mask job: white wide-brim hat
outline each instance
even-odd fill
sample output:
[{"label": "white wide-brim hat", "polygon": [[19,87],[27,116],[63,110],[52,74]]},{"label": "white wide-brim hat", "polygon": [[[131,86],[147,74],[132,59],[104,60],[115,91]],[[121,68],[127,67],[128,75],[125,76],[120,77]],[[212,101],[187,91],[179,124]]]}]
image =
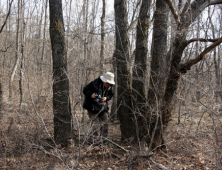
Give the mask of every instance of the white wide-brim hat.
[{"label": "white wide-brim hat", "polygon": [[108,83],[114,85],[115,85],[114,78],[114,74],[110,72],[106,72],[103,76],[100,76],[100,78],[103,82]]}]

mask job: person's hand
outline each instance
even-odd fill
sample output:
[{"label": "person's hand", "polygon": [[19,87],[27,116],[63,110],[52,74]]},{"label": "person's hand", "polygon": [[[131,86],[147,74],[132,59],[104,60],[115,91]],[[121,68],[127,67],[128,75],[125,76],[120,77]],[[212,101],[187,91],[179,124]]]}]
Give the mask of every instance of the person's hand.
[{"label": "person's hand", "polygon": [[96,98],[96,94],[94,92],[91,96],[92,98]]},{"label": "person's hand", "polygon": [[101,102],[105,102],[107,99],[107,97],[103,97],[101,100]]}]

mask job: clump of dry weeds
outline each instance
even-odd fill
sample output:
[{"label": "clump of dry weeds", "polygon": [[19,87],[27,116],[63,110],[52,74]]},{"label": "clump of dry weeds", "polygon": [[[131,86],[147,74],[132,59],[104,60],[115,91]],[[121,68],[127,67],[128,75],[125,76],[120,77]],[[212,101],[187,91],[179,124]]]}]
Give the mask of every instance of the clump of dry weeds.
[{"label": "clump of dry weeds", "polygon": [[211,112],[207,109],[197,112],[198,108],[196,106],[189,109],[189,114],[186,109],[181,111],[185,113],[180,116],[180,124],[178,124],[178,116],[176,112],[173,115],[173,117],[165,134],[166,146],[166,151],[154,151],[151,153],[147,153],[148,148],[144,142],[139,145],[133,145],[121,142],[119,124],[110,122],[109,127],[109,139],[104,145],[103,143],[98,146],[84,143],[89,126],[87,116],[84,118],[84,122],[81,121],[81,115],[77,113],[73,116],[76,139],[70,141],[71,145],[67,148],[63,148],[54,145],[52,138],[53,134],[53,119],[52,108],[44,106],[33,109],[33,103],[24,105],[20,111],[18,106],[12,106],[8,104],[4,104],[4,112],[1,117],[0,134],[0,165],[1,169],[77,169],[81,170],[88,169],[105,169],[109,170],[128,169],[176,169],[217,169],[221,167],[221,144],[222,146],[220,115],[215,112]]}]

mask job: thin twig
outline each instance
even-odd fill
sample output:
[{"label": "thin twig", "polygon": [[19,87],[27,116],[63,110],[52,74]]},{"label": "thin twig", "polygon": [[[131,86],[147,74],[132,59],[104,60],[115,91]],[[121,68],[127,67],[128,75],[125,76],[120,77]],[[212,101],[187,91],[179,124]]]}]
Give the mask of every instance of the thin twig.
[{"label": "thin twig", "polygon": [[[127,150],[121,146],[109,139],[105,137],[101,136],[90,135],[90,137],[92,137],[104,139],[104,140],[109,142],[113,144],[124,151],[128,153],[129,153],[129,150]],[[89,136],[87,135],[80,135],[83,136]]]},{"label": "thin twig", "polygon": [[7,22],[9,16],[11,12],[11,7],[14,0],[12,0],[9,5],[9,9],[4,22],[2,26],[1,25],[0,34],[2,32]]},{"label": "thin twig", "polygon": [[167,4],[174,17],[174,19],[177,21],[175,22],[180,22],[180,14],[179,16],[178,12],[170,0],[165,0],[165,1]]},{"label": "thin twig", "polygon": [[157,166],[157,167],[162,169],[163,170],[168,170],[168,168],[167,168],[161,164],[157,163],[151,158],[150,157],[150,161]]}]

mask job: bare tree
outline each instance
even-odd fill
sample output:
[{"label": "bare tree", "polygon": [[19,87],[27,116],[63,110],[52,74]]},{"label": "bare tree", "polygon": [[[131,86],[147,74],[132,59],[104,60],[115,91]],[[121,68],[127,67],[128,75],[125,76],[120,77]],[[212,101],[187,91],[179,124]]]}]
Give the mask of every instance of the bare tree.
[{"label": "bare tree", "polygon": [[[6,25],[11,12],[11,10],[12,4],[14,0],[11,0],[8,4],[7,2],[8,6],[8,11],[5,19],[0,29],[0,34],[1,34],[3,30]],[[2,110],[3,96],[3,95],[2,80],[1,78],[0,85],[0,122],[1,120],[2,114]],[[7,51],[7,48],[10,48],[8,47],[3,51],[1,52],[4,52],[4,56]],[[4,60],[3,62],[3,67],[4,65]],[[4,59],[5,61],[5,58]]]},{"label": "bare tree", "polygon": [[118,108],[117,112],[120,122],[120,124],[122,139],[126,140],[133,136],[136,132],[135,126],[133,122],[134,116],[132,112],[131,113],[130,84],[129,69],[128,65],[129,59],[129,38],[127,28],[128,30],[127,13],[127,4],[126,6],[127,1],[125,0],[115,0],[114,4],[115,12],[115,29],[116,43],[116,47],[114,52],[114,56],[113,56],[116,63],[117,71],[117,75],[118,97],[117,101],[118,105],[117,108]]},{"label": "bare tree", "polygon": [[[72,7],[72,0],[70,0],[69,5],[69,11],[67,8],[67,14],[66,14],[68,18],[67,25],[67,34],[66,43],[68,49],[69,47],[69,42],[70,28],[71,15]],[[67,61],[68,63],[69,53],[69,49],[67,52]]]},{"label": "bare tree", "polygon": [[54,124],[54,138],[57,144],[61,144],[67,147],[68,141],[71,137],[71,114],[69,96],[69,81],[67,73],[67,65],[66,56],[67,54],[65,42],[65,33],[63,21],[62,4],[62,0],[49,0],[50,14],[50,32],[52,52],[53,64],[53,102]]},{"label": "bare tree", "polygon": [[12,4],[14,0],[11,0],[9,3],[9,8],[5,19],[0,29],[0,34],[2,32],[6,24],[8,19],[11,12],[11,10]]},{"label": "bare tree", "polygon": [[25,27],[26,27],[24,19],[24,11],[23,7],[24,5],[24,1],[21,0],[21,16],[22,14],[21,22],[22,20],[21,29],[20,37],[21,47],[21,55],[20,70],[19,88],[20,94],[20,102],[19,107],[20,105],[20,111],[21,109],[21,105],[23,101],[23,89],[22,85],[23,79],[23,70],[24,56],[24,52],[25,36]]},{"label": "bare tree", "polygon": [[150,23],[150,14],[151,0],[147,1],[148,0],[143,0],[141,5],[140,12],[137,25],[136,48],[135,53],[135,60],[133,69],[132,86],[132,96],[133,110],[136,116],[135,122],[138,129],[135,138],[138,141],[142,134],[142,129],[148,129],[147,125],[147,121],[144,121],[144,117],[147,112],[146,103],[146,79],[147,69],[148,47],[148,35]]},{"label": "bare tree", "polygon": [[[167,5],[164,1],[160,0],[156,0],[156,10],[154,14],[153,36],[152,43],[151,56],[152,58],[151,63],[150,82],[148,92],[148,109],[149,111],[147,112],[146,119],[149,124],[149,135],[147,139],[150,144],[150,149],[157,146],[162,143],[161,133],[162,129],[161,125],[162,123],[162,118],[159,114],[159,111],[164,93],[167,74],[166,74],[168,69],[167,66],[168,61],[167,60],[166,56],[165,56],[167,48],[167,34],[168,10]],[[161,138],[161,142],[159,144],[159,138]],[[153,146],[153,142],[157,144]]]},{"label": "bare tree", "polygon": [[[140,126],[135,126],[136,122],[131,120],[135,119],[131,115],[133,111],[128,109],[128,108],[132,108],[130,99],[125,99],[124,96],[127,96],[127,91],[131,88],[128,83],[127,79],[127,70],[125,66],[127,62],[126,50],[118,50],[123,53],[118,55],[118,57],[122,55],[123,59],[119,62],[120,58],[116,58],[117,66],[117,76],[124,75],[125,77],[118,78],[118,89],[125,87],[125,91],[118,90],[119,100],[118,104],[123,104],[127,109],[121,110],[121,106],[118,111],[120,120],[122,137],[128,138],[135,135],[137,130],[140,138],[145,138],[151,149],[156,147],[163,146],[164,142],[163,135],[164,130],[167,126],[173,107],[173,97],[178,87],[178,82],[181,75],[185,73],[194,65],[201,61],[207,53],[208,53],[222,42],[222,38],[209,39],[197,38],[186,40],[190,25],[194,23],[196,19],[203,10],[209,6],[222,3],[222,0],[208,1],[204,1],[200,0],[192,2],[188,1],[183,5],[180,0],[177,7],[169,0],[166,1],[158,0],[156,2],[156,10],[154,14],[153,40],[152,49],[152,53],[150,85],[148,91],[147,102],[147,106],[145,106],[146,96],[143,89],[144,85],[142,84],[139,86],[134,85],[134,88],[139,87],[138,91],[139,91],[140,98],[136,94],[136,100],[141,98],[142,103],[144,104],[144,108],[138,109],[136,112],[142,116],[138,118],[144,119],[147,123]],[[185,62],[182,62],[183,53],[186,47],[190,44],[197,41],[202,42],[212,42],[212,44],[204,49],[196,58],[192,58]],[[167,29],[168,13],[168,9],[170,10],[175,21],[174,36],[172,36],[171,45],[167,53],[167,40],[168,34]],[[133,80],[134,82],[142,82],[145,75],[141,70],[146,70],[145,66],[140,65],[141,69],[137,68],[137,64],[135,64],[135,70],[134,75],[137,80]],[[121,31],[122,40],[118,41],[118,34],[120,30],[118,26],[118,21],[119,17],[116,15],[116,39],[116,50],[118,49],[117,43],[121,42],[122,47],[126,47],[125,40],[122,32]],[[116,1],[115,4],[115,10],[116,14],[118,5],[124,2]],[[145,51],[144,49],[139,49],[137,45],[136,52]],[[129,123],[123,125],[124,121]],[[133,133],[127,132],[125,133],[126,130],[130,131]],[[147,109],[148,109],[148,112],[142,111]],[[124,23],[124,19],[122,19],[122,23]],[[118,68],[121,64],[122,68]],[[139,127],[138,131],[135,127]],[[123,12],[118,12],[123,15]],[[139,21],[137,25],[141,24]],[[139,105],[139,102],[135,104]],[[144,60],[142,63],[147,61]]]},{"label": "bare tree", "polygon": [[[201,12],[210,5],[214,5],[222,3],[222,1],[218,0],[214,1],[191,1],[193,2],[187,1],[183,7],[182,12],[179,13],[172,3],[168,0],[166,2],[168,5],[170,10],[173,15],[177,25],[176,30],[175,37],[172,42],[172,45],[169,50],[167,54],[167,59],[171,59],[170,64],[169,74],[167,71],[168,76],[166,80],[166,87],[164,91],[163,100],[160,106],[161,110],[160,111],[160,122],[157,128],[162,130],[157,131],[160,133],[155,133],[155,139],[159,139],[154,141],[154,146],[160,146],[163,142],[163,131],[167,126],[171,113],[173,107],[172,100],[175,93],[178,87],[178,82],[181,75],[187,72],[191,67],[199,62],[203,59],[205,55],[217,46],[222,42],[222,38],[218,38],[213,40],[197,38],[194,38],[190,40],[186,40],[186,36],[188,32],[189,27],[196,19]],[[205,42],[212,42],[212,44],[204,49],[195,59],[191,59],[184,63],[181,63],[182,56],[185,48],[191,43],[196,41]]]},{"label": "bare tree", "polygon": [[20,52],[19,42],[19,38],[20,28],[21,30],[20,26],[21,12],[21,0],[18,0],[18,10],[17,23],[16,38],[16,48],[15,57],[16,59],[14,64],[13,69],[10,76],[9,87],[9,99],[11,99],[12,95],[12,84],[14,80],[15,74],[20,61],[21,56],[19,50]]},{"label": "bare tree", "polygon": [[46,37],[46,31],[47,17],[47,12],[48,4],[48,0],[46,0],[45,3],[45,14],[44,19],[43,34],[42,48],[41,59],[41,64],[40,69],[42,73],[42,63],[44,63],[44,57],[45,51]]},{"label": "bare tree", "polygon": [[103,0],[103,10],[101,20],[101,45],[100,60],[100,74],[103,74],[104,57],[105,43],[105,29],[106,13],[106,0]]}]

